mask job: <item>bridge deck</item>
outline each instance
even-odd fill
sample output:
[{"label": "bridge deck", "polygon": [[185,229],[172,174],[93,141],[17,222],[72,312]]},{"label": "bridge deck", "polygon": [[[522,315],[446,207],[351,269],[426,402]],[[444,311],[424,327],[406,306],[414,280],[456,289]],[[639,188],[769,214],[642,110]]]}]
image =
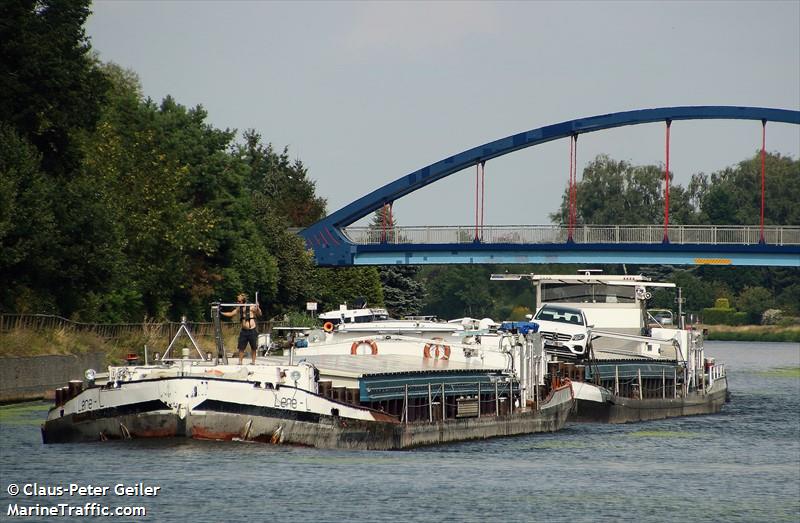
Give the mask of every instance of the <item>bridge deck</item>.
[{"label": "bridge deck", "polygon": [[[506,225],[477,227],[473,226],[411,226],[395,227],[385,230],[366,227],[347,227],[341,229],[347,239],[355,245],[379,245],[383,244],[419,246],[449,244],[472,244],[477,238],[479,243],[488,245],[501,244],[527,245],[536,244],[563,244],[568,242],[569,231],[565,225]],[[684,225],[673,225],[668,228],[669,243],[679,245],[757,245],[761,243],[760,226]],[[572,239],[576,244],[662,244],[664,240],[664,227],[660,225],[586,225],[574,228]],[[764,243],[775,246],[800,245],[800,226],[767,226],[764,230]]]}]

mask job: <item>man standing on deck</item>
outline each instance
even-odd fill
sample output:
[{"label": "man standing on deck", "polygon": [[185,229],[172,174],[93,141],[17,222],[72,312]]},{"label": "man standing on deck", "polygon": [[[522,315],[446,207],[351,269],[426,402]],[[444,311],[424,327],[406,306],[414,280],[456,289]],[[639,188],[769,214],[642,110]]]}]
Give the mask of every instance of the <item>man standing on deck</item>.
[{"label": "man standing on deck", "polygon": [[251,348],[252,364],[256,363],[258,339],[256,317],[260,317],[262,314],[259,304],[245,305],[248,297],[246,293],[240,293],[237,297],[237,302],[242,304],[232,311],[228,312],[221,312],[221,314],[227,317],[232,317],[238,314],[241,322],[241,328],[238,340],[238,347],[239,365],[243,365],[243,361],[245,348],[249,343]]}]

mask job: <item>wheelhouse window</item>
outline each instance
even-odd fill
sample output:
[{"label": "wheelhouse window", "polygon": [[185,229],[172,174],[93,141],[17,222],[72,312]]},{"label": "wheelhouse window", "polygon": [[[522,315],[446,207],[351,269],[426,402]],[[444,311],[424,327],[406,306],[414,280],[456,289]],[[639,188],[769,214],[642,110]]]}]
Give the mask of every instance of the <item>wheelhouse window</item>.
[{"label": "wheelhouse window", "polygon": [[553,303],[635,303],[635,288],[630,286],[625,286],[594,284],[574,285],[576,284],[559,285],[542,285],[542,301]]}]

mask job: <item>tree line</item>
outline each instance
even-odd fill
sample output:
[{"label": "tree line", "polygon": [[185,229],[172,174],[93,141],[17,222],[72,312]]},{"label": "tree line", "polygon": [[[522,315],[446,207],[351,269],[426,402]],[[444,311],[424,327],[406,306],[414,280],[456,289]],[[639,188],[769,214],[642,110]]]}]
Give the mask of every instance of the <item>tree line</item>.
[{"label": "tree line", "polygon": [[[305,165],[285,148],[277,148],[253,130],[217,129],[209,123],[203,106],[186,107],[170,96],[158,102],[144,96],[137,74],[118,65],[101,61],[93,54],[83,26],[90,13],[90,1],[10,0],[0,3],[0,229],[0,312],[58,314],[78,321],[113,322],[206,317],[209,301],[230,299],[240,291],[258,292],[269,317],[300,313],[311,300],[328,310],[362,297],[371,305],[385,305],[394,315],[433,314],[443,317],[521,317],[534,305],[530,283],[489,283],[491,272],[573,272],[578,266],[397,266],[358,268],[317,268],[300,237],[289,233],[287,228],[308,226],[326,215],[326,200],[318,195]],[[600,155],[587,165],[578,184],[578,223],[659,224],[663,218],[663,166],[639,166]],[[677,282],[684,290],[690,310],[699,311],[721,297],[751,310],[776,306],[798,315],[800,275],[789,269],[630,267],[625,269]],[[755,156],[709,175],[696,173],[686,187],[673,184],[670,195],[671,224],[758,224],[760,213],[760,156]],[[767,156],[766,223],[800,225],[800,161],[773,152]],[[373,216],[372,228],[393,230],[394,218],[386,207]],[[566,188],[560,208],[550,216],[554,224],[567,222],[568,196]],[[655,304],[668,303],[659,294]]]},{"label": "tree line", "polygon": [[90,12],[88,0],[70,2],[11,0],[0,4],[0,232],[0,312],[52,313],[83,321],[140,321],[144,318],[203,318],[212,300],[230,300],[239,291],[257,292],[270,317],[304,309],[306,301],[314,300],[331,307],[360,295],[376,305],[384,301],[376,268],[317,269],[300,238],[287,232],[288,227],[305,227],[324,216],[326,201],[317,195],[302,160],[292,158],[287,148],[276,149],[253,130],[246,130],[237,142],[237,131],[212,127],[202,106],[187,108],[169,96],[159,103],[144,97],[136,74],[112,63],[102,63],[93,54],[83,26]]}]

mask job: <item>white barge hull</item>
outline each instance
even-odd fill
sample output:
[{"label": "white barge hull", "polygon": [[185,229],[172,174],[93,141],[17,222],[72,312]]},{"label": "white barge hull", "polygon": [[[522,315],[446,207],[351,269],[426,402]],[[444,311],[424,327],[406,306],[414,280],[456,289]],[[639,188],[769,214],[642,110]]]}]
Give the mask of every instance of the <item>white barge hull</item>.
[{"label": "white barge hull", "polygon": [[519,410],[510,415],[408,423],[401,423],[393,416],[366,408],[339,402],[293,386],[273,388],[265,383],[190,376],[125,382],[116,387],[95,387],[83,391],[62,405],[52,408],[42,429],[44,443],[98,441],[113,439],[180,437],[219,440],[242,440],[303,445],[322,448],[392,450],[466,440],[554,431],[562,428],[573,405],[572,389],[568,384],[557,389],[536,409]]}]

